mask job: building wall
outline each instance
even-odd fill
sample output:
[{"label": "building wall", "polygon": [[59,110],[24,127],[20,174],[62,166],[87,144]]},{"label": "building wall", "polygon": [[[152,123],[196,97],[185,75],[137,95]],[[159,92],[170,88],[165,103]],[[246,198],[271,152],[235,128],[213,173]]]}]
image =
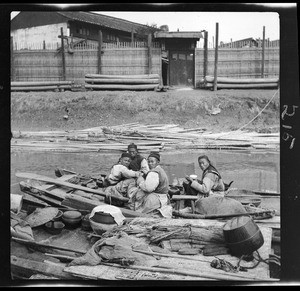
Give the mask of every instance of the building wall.
[{"label": "building wall", "polygon": [[59,43],[60,46],[61,41],[58,37],[61,32],[61,27],[63,27],[63,31],[64,35],[69,35],[66,21],[65,23],[60,23],[48,25],[38,26],[30,28],[24,28],[12,31],[11,30],[11,35],[13,38],[13,42],[19,46],[17,47],[24,49],[28,47],[28,45],[35,44],[42,44],[44,40],[46,44],[49,43]]}]

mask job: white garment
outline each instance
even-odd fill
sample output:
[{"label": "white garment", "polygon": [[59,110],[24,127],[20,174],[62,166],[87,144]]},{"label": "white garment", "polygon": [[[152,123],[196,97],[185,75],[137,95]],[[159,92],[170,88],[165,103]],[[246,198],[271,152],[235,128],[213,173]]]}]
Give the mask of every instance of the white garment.
[{"label": "white garment", "polygon": [[101,212],[110,214],[118,225],[122,225],[122,224],[125,219],[121,211],[118,207],[110,205],[100,205],[93,208],[89,218],[91,218],[94,216],[96,212]]},{"label": "white garment", "polygon": [[158,187],[159,183],[159,174],[155,172],[149,172],[145,180],[141,182],[140,182],[138,186],[145,192],[149,193],[154,192],[154,190]]},{"label": "white garment", "polygon": [[138,171],[134,171],[129,169],[125,166],[121,164],[118,164],[113,166],[110,173],[108,177],[108,179],[111,185],[114,185],[118,183],[123,178],[134,178],[139,176],[139,172]]}]

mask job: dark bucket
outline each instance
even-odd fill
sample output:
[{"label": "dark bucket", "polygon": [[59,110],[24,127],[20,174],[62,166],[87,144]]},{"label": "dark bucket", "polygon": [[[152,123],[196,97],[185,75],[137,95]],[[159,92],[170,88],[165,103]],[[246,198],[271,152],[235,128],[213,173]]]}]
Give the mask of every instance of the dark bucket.
[{"label": "dark bucket", "polygon": [[249,255],[261,247],[264,243],[264,239],[261,232],[259,228],[250,216],[239,216],[241,217],[236,217],[230,220],[224,225],[223,230],[224,237],[231,254],[235,256],[239,257],[243,255]]}]

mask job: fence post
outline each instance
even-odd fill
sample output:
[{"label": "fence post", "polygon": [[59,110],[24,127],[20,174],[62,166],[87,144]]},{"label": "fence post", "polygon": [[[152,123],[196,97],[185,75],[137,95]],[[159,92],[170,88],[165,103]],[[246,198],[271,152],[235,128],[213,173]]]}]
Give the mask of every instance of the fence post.
[{"label": "fence post", "polygon": [[134,32],[132,29],[131,34],[131,46],[134,47]]},{"label": "fence post", "polygon": [[204,34],[204,65],[203,72],[204,78],[207,74],[208,62],[208,31],[205,31]]},{"label": "fence post", "polygon": [[102,54],[101,56],[102,50],[102,32],[103,31],[99,30],[98,39],[98,74],[101,74],[102,72],[102,66],[101,62],[102,60],[101,61]]},{"label": "fence post", "polygon": [[262,57],[261,72],[261,78],[264,78],[264,61],[265,57],[264,59],[265,51],[265,26],[263,26],[263,34],[262,49]]},{"label": "fence post", "polygon": [[152,47],[151,49],[152,45],[152,35],[150,34],[148,34],[148,74],[151,74],[152,68]]},{"label": "fence post", "polygon": [[62,60],[62,67],[63,81],[67,80],[66,79],[66,70],[65,57],[64,46],[64,42],[63,27],[61,27],[61,35],[59,36],[61,39],[61,44]]},{"label": "fence post", "polygon": [[10,40],[10,46],[11,62],[11,81],[15,81],[15,72],[14,57],[13,41],[13,37],[11,35]]},{"label": "fence post", "polygon": [[219,23],[216,23],[216,34],[215,51],[215,56],[214,73],[214,85],[213,90],[216,91],[217,89],[217,77],[218,61],[218,41],[219,27]]}]

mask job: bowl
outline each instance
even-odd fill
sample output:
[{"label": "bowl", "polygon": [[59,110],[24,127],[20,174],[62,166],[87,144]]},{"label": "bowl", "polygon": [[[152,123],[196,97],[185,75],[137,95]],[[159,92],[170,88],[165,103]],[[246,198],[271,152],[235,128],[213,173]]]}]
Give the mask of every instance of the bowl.
[{"label": "bowl", "polygon": [[194,180],[197,179],[197,175],[190,175],[190,178]]},{"label": "bowl", "polygon": [[65,223],[66,227],[73,228],[75,228],[79,226],[81,222],[82,218],[82,214],[78,211],[73,211],[73,210],[71,211],[67,211],[63,213],[62,217],[62,221]]},{"label": "bowl", "polygon": [[63,213],[60,209],[56,216],[51,220],[55,221],[59,221],[62,217]]},{"label": "bowl", "polygon": [[59,221],[50,221],[48,222],[44,225],[47,232],[51,234],[57,234],[61,233],[61,232],[65,226],[65,224],[63,222]]}]

